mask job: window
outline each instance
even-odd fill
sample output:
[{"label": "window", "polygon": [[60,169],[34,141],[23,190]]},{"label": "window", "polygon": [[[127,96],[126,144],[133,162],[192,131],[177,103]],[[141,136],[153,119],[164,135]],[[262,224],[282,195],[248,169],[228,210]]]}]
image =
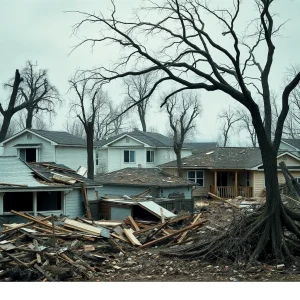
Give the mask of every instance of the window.
[{"label": "window", "polygon": [[97,151],[96,156],[96,164],[98,167],[99,161],[99,153]]},{"label": "window", "polygon": [[188,171],[188,180],[192,181],[199,184],[200,186],[204,187],[204,171]]},{"label": "window", "polygon": [[19,156],[23,161],[28,162],[36,162],[37,160],[37,149],[35,148],[26,148],[24,149],[19,149]]},{"label": "window", "polygon": [[154,163],[154,151],[152,150],[147,150],[146,155],[146,162],[149,163]]},{"label": "window", "polygon": [[124,162],[127,163],[134,163],[135,161],[135,151],[128,150],[124,150]]}]

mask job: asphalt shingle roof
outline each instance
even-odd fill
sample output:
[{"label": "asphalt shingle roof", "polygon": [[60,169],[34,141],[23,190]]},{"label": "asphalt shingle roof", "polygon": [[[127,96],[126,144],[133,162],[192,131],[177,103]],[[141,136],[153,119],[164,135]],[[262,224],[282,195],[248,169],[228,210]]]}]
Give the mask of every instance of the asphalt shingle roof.
[{"label": "asphalt shingle roof", "polygon": [[173,175],[171,175],[163,171],[158,168],[125,168],[120,170],[108,173],[94,176],[96,181],[104,185],[123,185],[146,186],[172,187],[179,186],[194,186],[195,183]]},{"label": "asphalt shingle roof", "polygon": [[191,148],[193,154],[204,152],[208,152],[208,151],[212,150],[217,147],[217,143],[215,142],[188,142],[190,143],[186,143],[185,145]]},{"label": "asphalt shingle roof", "polygon": [[[106,139],[98,141],[95,142],[95,146],[101,147],[125,135],[127,135],[153,147],[173,147],[173,139],[163,135],[159,133],[147,132],[140,131],[136,130],[137,131],[122,133],[116,136]],[[183,147],[188,147],[185,143]]]},{"label": "asphalt shingle roof", "polygon": [[300,149],[300,139],[283,139],[281,140],[297,148],[298,149]]},{"label": "asphalt shingle roof", "polygon": [[[198,168],[221,169],[249,169],[254,167],[262,163],[260,148],[231,147],[218,147],[208,152],[203,152],[186,157],[182,159],[183,168]],[[167,163],[160,165],[160,167],[165,168],[172,168],[177,167],[176,161],[172,161]]]},{"label": "asphalt shingle roof", "polygon": [[29,187],[45,187],[45,185],[41,183],[34,178],[32,174],[32,170],[20,159],[16,157],[0,156],[0,181],[1,183],[0,188],[8,187],[9,186],[2,183],[12,184],[25,185]]},{"label": "asphalt shingle roof", "polygon": [[86,140],[83,139],[64,131],[48,131],[44,130],[30,129],[30,131],[46,138],[58,144],[63,145],[70,145],[74,146],[77,145],[82,146],[86,146]]}]

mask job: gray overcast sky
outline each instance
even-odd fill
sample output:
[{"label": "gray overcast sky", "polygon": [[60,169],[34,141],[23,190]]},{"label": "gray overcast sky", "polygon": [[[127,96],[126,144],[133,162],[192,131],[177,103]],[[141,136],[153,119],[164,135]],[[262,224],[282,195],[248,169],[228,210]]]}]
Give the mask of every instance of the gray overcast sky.
[{"label": "gray overcast sky", "polygon": [[[87,47],[83,47],[68,55],[72,48],[79,40],[75,37],[71,37],[72,27],[81,18],[77,15],[63,12],[76,10],[88,12],[96,12],[110,7],[110,1],[102,0],[2,0],[1,5],[0,47],[1,51],[0,62],[1,69],[0,76],[0,84],[4,83],[7,79],[13,76],[16,68],[21,69],[28,59],[38,62],[40,67],[48,69],[51,81],[59,90],[64,99],[68,99],[70,95],[66,94],[68,87],[67,80],[76,68],[87,68],[100,65],[115,60],[118,56],[118,51],[113,51],[104,47],[93,52]],[[292,0],[277,0],[275,4],[280,21],[290,20],[281,32],[281,36],[276,41],[276,53],[271,82],[274,90],[281,86],[283,76],[286,68],[291,64],[299,64],[299,49],[300,33],[299,29],[300,1]],[[199,128],[196,140],[202,141],[217,140],[217,129],[216,116],[220,109],[236,103],[220,92],[211,93],[203,92],[201,96],[203,108],[203,113],[198,123]],[[165,132],[166,119],[160,117],[158,105],[154,103],[149,120],[150,125],[155,126],[161,133]],[[142,3],[138,0],[116,0],[117,7],[122,13],[122,18],[126,20],[129,16],[130,10]],[[117,82],[106,88],[116,103],[124,97],[121,84]],[[65,105],[60,111],[52,129],[59,130],[63,129],[62,125],[69,109]],[[254,12],[254,8],[252,0],[245,0],[246,5],[250,5],[248,13],[249,20]],[[220,4],[227,1],[228,0],[219,0]],[[1,96],[5,95],[2,90]]]}]

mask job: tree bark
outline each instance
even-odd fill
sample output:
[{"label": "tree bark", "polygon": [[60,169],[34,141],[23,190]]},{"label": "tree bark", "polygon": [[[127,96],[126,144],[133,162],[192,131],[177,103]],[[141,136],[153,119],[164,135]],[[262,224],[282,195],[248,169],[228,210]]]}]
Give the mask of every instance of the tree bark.
[{"label": "tree bark", "polygon": [[147,131],[147,127],[145,119],[145,112],[141,106],[142,105],[138,105],[138,112],[142,127],[142,131],[145,132]]},{"label": "tree bark", "polygon": [[182,177],[183,175],[182,165],[181,152],[181,148],[174,148],[174,151],[176,155],[177,169],[177,173],[179,177]]},{"label": "tree bark", "polygon": [[11,111],[6,111],[3,116],[3,121],[0,132],[0,142],[4,141],[6,138],[6,137],[9,127],[13,113],[9,112]]},{"label": "tree bark", "polygon": [[15,107],[16,100],[18,93],[19,86],[23,79],[21,77],[18,68],[15,72],[15,76],[14,81],[12,92],[7,110],[5,112],[3,109],[1,104],[0,102],[1,115],[2,113],[4,119],[1,127],[0,134],[0,142],[4,141],[6,137],[9,127],[11,119],[15,112],[16,112]]},{"label": "tree bark", "polygon": [[88,170],[87,177],[92,180],[94,180],[94,167],[93,148],[94,142],[94,127],[92,122],[88,122],[86,128],[87,147],[87,164]]},{"label": "tree bark", "polygon": [[27,114],[26,123],[26,127],[27,129],[31,129],[32,127],[33,115],[34,109],[32,108],[27,108]]}]

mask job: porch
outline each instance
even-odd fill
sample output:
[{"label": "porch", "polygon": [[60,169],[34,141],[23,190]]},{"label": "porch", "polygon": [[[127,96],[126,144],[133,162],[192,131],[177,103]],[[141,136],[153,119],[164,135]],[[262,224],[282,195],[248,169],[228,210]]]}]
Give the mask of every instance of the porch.
[{"label": "porch", "polygon": [[210,185],[210,192],[218,196],[226,199],[233,198],[238,196],[249,197],[253,197],[253,187],[251,184],[251,175],[250,171],[240,170],[214,170],[213,178],[213,185]]}]

